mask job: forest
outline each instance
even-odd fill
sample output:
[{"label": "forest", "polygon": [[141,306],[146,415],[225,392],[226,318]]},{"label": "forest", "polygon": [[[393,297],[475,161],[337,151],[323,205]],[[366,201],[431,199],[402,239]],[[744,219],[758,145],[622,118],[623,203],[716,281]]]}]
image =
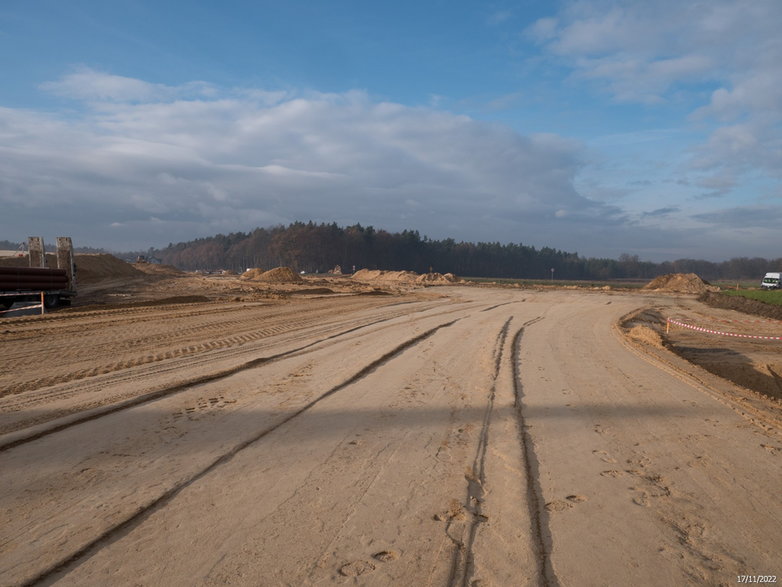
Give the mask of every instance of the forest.
[{"label": "forest", "polygon": [[740,257],[721,262],[687,259],[657,263],[640,260],[637,255],[623,254],[617,259],[590,258],[548,247],[537,248],[519,243],[479,242],[458,242],[453,239],[433,240],[411,229],[396,233],[357,224],[343,228],[334,223],[295,222],[290,225],[256,229],[248,233],[240,232],[198,239],[141,252],[181,269],[211,271],[226,269],[240,272],[252,267],[265,268],[288,266],[297,271],[324,273],[339,265],[345,273],[358,269],[411,270],[420,273],[432,271],[470,277],[548,279],[552,277],[570,280],[649,279],[668,273],[695,273],[706,279],[760,279],[765,272],[782,268],[782,258],[770,259]]},{"label": "forest", "polygon": [[[202,238],[143,251],[113,253],[124,259],[133,260],[139,255],[155,258],[181,269],[209,271],[226,270],[241,272],[249,268],[269,268],[284,266],[309,273],[325,273],[338,266],[346,273],[361,269],[409,270],[421,273],[432,271],[473,277],[580,280],[649,279],[668,273],[695,273],[707,280],[760,279],[766,271],[782,271],[782,258],[769,259],[740,257],[720,262],[686,259],[657,263],[640,260],[637,255],[623,254],[617,259],[583,257],[578,254],[547,247],[538,248],[520,243],[481,242],[477,243],[457,241],[453,239],[433,240],[411,229],[396,233],[357,224],[343,228],[334,223],[295,222],[290,225],[256,229],[248,233],[239,232]],[[0,240],[0,249],[16,249],[20,244]],[[87,247],[76,247],[77,252],[95,253],[103,250]]]}]

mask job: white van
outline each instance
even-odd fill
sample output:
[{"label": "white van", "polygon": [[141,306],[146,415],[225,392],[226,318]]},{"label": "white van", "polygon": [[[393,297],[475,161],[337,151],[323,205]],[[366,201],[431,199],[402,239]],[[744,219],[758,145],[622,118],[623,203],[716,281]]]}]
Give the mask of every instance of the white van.
[{"label": "white van", "polygon": [[770,272],[766,273],[761,283],[761,289],[782,289],[782,284],[781,280],[782,276],[782,273],[778,272]]}]

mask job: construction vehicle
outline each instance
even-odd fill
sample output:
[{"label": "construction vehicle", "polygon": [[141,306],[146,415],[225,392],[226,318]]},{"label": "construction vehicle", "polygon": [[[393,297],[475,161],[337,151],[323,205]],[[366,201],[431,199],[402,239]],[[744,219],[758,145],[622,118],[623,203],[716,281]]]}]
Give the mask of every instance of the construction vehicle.
[{"label": "construction vehicle", "polygon": [[74,263],[73,248],[70,237],[58,237],[56,252],[57,268],[46,268],[46,258],[44,245],[42,237],[28,237],[28,267],[0,267],[0,315],[16,302],[33,301],[40,301],[45,308],[53,308],[62,305],[69,305],[72,297],[76,295],[76,268]]}]

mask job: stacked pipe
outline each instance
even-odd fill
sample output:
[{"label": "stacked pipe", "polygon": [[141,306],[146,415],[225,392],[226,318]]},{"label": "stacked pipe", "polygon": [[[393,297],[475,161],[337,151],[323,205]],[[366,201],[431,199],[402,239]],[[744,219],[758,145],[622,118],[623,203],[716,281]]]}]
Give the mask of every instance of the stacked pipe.
[{"label": "stacked pipe", "polygon": [[32,268],[26,267],[0,267],[0,291],[27,290],[41,291],[62,290],[68,290],[68,279],[66,270],[62,269]]}]

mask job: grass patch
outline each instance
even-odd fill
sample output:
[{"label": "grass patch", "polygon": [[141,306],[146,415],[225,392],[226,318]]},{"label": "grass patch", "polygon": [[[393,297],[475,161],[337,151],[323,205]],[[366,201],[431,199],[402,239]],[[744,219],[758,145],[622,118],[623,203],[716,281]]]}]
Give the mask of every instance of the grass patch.
[{"label": "grass patch", "polygon": [[756,288],[759,282],[758,280],[718,280],[714,281],[710,281],[711,284],[719,286],[723,290],[732,290],[751,289]]},{"label": "grass patch", "polygon": [[782,290],[776,290],[741,289],[737,290],[724,290],[721,292],[723,295],[738,296],[763,302],[769,304],[782,306]]}]

